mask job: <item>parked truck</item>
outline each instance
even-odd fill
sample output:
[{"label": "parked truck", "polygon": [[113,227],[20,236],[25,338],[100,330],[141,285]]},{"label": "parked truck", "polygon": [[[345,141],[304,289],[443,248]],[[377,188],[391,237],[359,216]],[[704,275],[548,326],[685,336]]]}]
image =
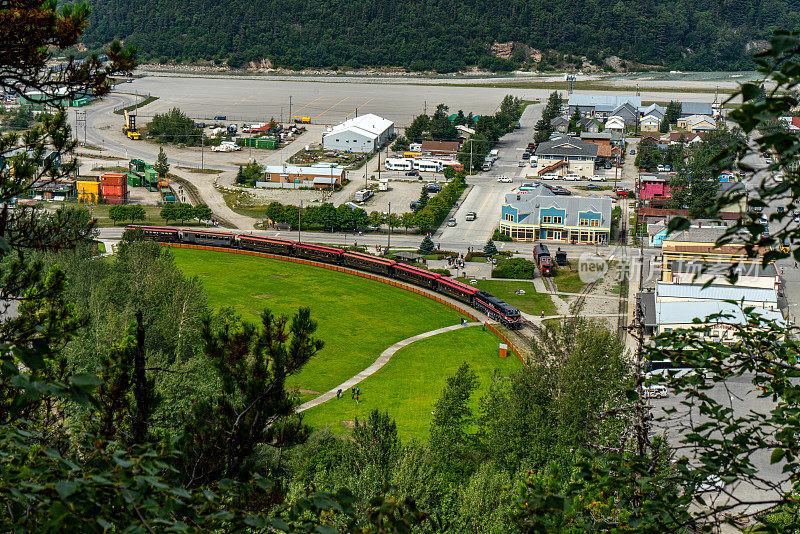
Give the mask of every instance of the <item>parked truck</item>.
[{"label": "parked truck", "polygon": [[123,111],[124,115],[124,120],[125,122],[122,131],[129,139],[134,140],[140,140],[140,133],[137,129],[135,120],[137,115],[130,113],[127,109]]},{"label": "parked truck", "polygon": [[540,271],[541,276],[550,276],[553,274],[554,266],[552,257],[550,255],[548,247],[543,244],[536,244],[533,251],[533,254],[535,262]]}]

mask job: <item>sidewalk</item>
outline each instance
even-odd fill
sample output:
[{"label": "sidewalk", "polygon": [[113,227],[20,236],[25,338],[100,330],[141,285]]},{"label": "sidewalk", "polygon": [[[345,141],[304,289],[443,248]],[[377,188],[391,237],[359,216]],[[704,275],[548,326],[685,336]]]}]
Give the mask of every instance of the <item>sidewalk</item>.
[{"label": "sidewalk", "polygon": [[482,324],[481,322],[472,322],[465,325],[458,324],[426,332],[407,338],[396,343],[382,352],[375,362],[363,371],[327,392],[303,404],[296,409],[297,412],[301,412],[321,404],[337,396],[338,389],[345,392],[376,372],[384,366],[398,350],[416,341],[430,337],[442,333],[451,331],[470,326],[478,326]]}]

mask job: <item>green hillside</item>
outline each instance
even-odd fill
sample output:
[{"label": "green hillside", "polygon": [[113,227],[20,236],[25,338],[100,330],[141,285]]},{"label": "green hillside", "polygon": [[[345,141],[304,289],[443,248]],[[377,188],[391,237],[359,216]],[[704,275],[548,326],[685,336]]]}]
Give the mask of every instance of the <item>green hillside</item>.
[{"label": "green hillside", "polygon": [[[83,41],[92,47],[119,38],[139,47],[142,60],[213,60],[239,66],[253,60],[270,59],[278,65],[297,67],[330,67],[399,66],[411,70],[453,71],[474,65],[506,71],[525,59],[525,46],[516,46],[514,61],[499,60],[489,54],[490,43],[514,41],[541,50],[555,49],[560,54],[584,55],[597,64],[611,54],[635,62],[689,70],[731,70],[751,68],[751,46],[755,40],[768,38],[774,29],[800,30],[800,2],[796,0],[513,0],[480,2],[473,0],[412,0],[408,2],[365,1],[258,0],[237,2],[206,0],[169,1],[165,0],[90,0],[94,10]],[[556,59],[546,56],[541,66],[553,65]]]}]

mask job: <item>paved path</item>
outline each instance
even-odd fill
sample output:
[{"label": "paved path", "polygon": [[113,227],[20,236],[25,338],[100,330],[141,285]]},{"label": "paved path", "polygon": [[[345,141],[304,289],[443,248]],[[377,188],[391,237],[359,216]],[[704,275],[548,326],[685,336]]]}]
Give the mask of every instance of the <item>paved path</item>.
[{"label": "paved path", "polygon": [[[391,346],[382,352],[380,356],[367,368],[338,386],[323,394],[299,406],[296,411],[301,412],[316,406],[336,397],[338,389],[342,389],[344,395],[351,387],[353,387],[382,368],[398,350],[416,341],[439,334],[463,328],[462,324],[458,324],[426,332],[416,335],[400,341]],[[470,322],[465,326],[477,326],[483,324],[480,322]]]}]

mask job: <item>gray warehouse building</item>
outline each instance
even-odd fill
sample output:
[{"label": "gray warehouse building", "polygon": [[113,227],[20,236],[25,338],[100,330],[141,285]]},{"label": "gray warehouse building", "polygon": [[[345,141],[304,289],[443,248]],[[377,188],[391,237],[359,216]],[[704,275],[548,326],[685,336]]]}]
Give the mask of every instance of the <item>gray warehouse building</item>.
[{"label": "gray warehouse building", "polygon": [[323,149],[359,153],[368,153],[376,151],[394,135],[394,123],[388,120],[373,114],[367,114],[346,121],[334,127],[329,131],[324,133],[322,139]]}]

